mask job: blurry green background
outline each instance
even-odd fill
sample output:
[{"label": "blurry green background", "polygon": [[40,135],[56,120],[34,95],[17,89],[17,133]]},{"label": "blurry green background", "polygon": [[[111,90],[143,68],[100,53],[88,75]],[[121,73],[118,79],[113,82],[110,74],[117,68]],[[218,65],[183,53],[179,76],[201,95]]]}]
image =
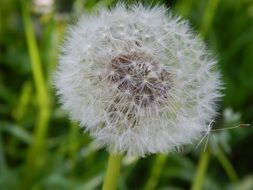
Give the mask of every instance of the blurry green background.
[{"label": "blurry green background", "polygon": [[[76,124],[69,121],[66,113],[62,111],[56,99],[52,85],[52,76],[57,60],[58,53],[67,25],[74,22],[83,12],[91,12],[99,6],[112,6],[118,1],[112,0],[70,0],[37,0],[33,1],[17,0],[0,0],[0,7],[0,131],[0,190],[20,189],[45,190],[83,189],[87,190],[100,189],[102,182],[107,161],[108,155],[104,149],[100,150],[94,145],[88,135],[78,128]],[[162,190],[189,190],[193,184],[202,183],[202,187],[197,189],[210,190],[221,190],[226,189],[253,190],[253,126],[221,131],[214,131],[195,149],[198,143],[185,148],[181,153],[174,153],[167,156],[160,156],[152,155],[145,158],[125,158],[123,162],[122,171],[119,183],[119,190],[157,189]],[[248,123],[252,124],[253,118],[253,0],[155,0],[144,2],[148,4],[164,4],[172,9],[174,13],[188,19],[195,30],[199,32],[217,56],[225,85],[224,96],[220,104],[219,111],[214,128],[232,127],[239,124]],[[124,1],[131,4],[137,1]],[[197,171],[200,179],[195,178]]]}]

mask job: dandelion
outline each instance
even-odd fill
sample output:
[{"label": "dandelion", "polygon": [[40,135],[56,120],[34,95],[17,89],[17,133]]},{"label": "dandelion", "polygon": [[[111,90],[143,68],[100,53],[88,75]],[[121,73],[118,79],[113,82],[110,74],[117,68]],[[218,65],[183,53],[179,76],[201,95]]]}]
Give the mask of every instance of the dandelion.
[{"label": "dandelion", "polygon": [[216,112],[216,101],[221,95],[219,91],[221,85],[219,72],[215,66],[217,61],[208,50],[200,38],[193,33],[187,21],[175,16],[163,6],[157,6],[152,8],[138,5],[127,8],[123,4],[119,4],[111,10],[100,9],[96,14],[81,17],[76,24],[70,28],[64,44],[55,76],[55,83],[63,108],[68,111],[72,119],[79,122],[81,127],[85,129],[101,147],[106,147],[110,153],[144,156],[153,153],[166,153],[177,150],[183,145],[191,143],[210,131],[209,124]]}]

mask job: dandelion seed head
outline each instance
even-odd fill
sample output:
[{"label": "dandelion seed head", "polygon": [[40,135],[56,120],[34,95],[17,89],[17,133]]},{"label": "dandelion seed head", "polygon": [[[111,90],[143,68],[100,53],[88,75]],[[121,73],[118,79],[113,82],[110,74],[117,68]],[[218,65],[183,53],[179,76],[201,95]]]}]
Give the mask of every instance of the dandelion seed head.
[{"label": "dandelion seed head", "polygon": [[80,122],[80,126],[87,130],[98,144],[113,153],[126,153],[130,155],[144,156],[151,153],[164,153],[178,150],[182,145],[190,143],[199,138],[209,130],[208,125],[216,113],[216,102],[221,95],[219,91],[221,85],[219,73],[215,67],[217,61],[213,57],[199,37],[194,34],[186,21],[174,15],[163,6],[145,7],[139,4],[127,9],[122,3],[110,10],[100,9],[97,14],[81,17],[76,24],[70,28],[64,43],[55,75],[55,87],[65,110],[69,112],[71,119]]}]

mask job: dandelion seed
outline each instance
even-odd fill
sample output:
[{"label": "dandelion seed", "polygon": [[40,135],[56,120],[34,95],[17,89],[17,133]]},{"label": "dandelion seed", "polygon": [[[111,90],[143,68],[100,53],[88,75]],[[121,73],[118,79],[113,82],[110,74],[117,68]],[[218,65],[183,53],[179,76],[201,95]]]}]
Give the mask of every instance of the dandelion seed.
[{"label": "dandelion seed", "polygon": [[251,125],[249,124],[240,124],[235,126],[229,127],[224,128],[212,129],[212,125],[214,121],[212,120],[209,125],[209,130],[206,131],[206,132],[199,141],[197,145],[195,147],[195,151],[204,141],[204,145],[203,150],[205,152],[209,143],[209,141],[213,132],[222,131],[230,130],[232,129],[243,128],[248,127]]},{"label": "dandelion seed", "polygon": [[79,121],[81,126],[89,132],[94,139],[101,147],[105,147],[112,153],[126,153],[130,155],[144,156],[151,153],[165,153],[178,150],[180,146],[190,143],[211,131],[209,124],[216,113],[216,101],[221,95],[219,91],[221,85],[219,72],[215,69],[216,61],[201,40],[194,34],[186,21],[174,15],[163,6],[157,6],[152,8],[139,5],[128,8],[120,4],[110,10],[101,9],[98,13],[91,16],[82,16],[75,26],[70,27],[62,49],[55,77],[55,84],[63,106],[69,113],[73,121]]}]

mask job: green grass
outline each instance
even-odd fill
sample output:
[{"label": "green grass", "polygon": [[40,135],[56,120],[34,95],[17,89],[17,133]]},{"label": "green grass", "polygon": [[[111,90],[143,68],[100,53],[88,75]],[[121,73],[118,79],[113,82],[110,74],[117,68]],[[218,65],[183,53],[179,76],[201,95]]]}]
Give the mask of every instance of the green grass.
[{"label": "green grass", "polygon": [[[57,57],[67,24],[72,22],[83,12],[91,12],[98,6],[111,6],[117,2],[113,0],[98,0],[55,1],[53,9],[50,13],[41,14],[34,11],[31,1],[21,0],[0,0],[0,7],[0,167],[0,189],[7,190],[29,189],[42,190],[86,189],[91,190],[101,189],[107,163],[108,154],[104,149],[98,150],[88,135],[78,128],[78,124],[69,122],[67,114],[62,111],[52,88],[52,74],[57,63]],[[141,159],[123,159],[119,184],[119,189],[124,190],[154,189],[159,190],[201,189],[221,190],[232,189],[248,190],[253,189],[253,166],[252,162],[253,158],[252,146],[253,140],[253,131],[252,127],[213,132],[209,138],[208,151],[203,153],[203,145],[196,150],[192,146],[186,147],[183,153],[166,156],[158,156],[154,155]],[[217,56],[225,85],[224,96],[219,109],[220,115],[217,116],[215,127],[230,127],[242,123],[252,123],[253,119],[253,0],[191,0],[171,1],[155,0],[153,1],[144,1],[148,4],[165,3],[177,14],[189,19],[192,25],[202,36]],[[126,1],[131,4],[136,1]]]}]

